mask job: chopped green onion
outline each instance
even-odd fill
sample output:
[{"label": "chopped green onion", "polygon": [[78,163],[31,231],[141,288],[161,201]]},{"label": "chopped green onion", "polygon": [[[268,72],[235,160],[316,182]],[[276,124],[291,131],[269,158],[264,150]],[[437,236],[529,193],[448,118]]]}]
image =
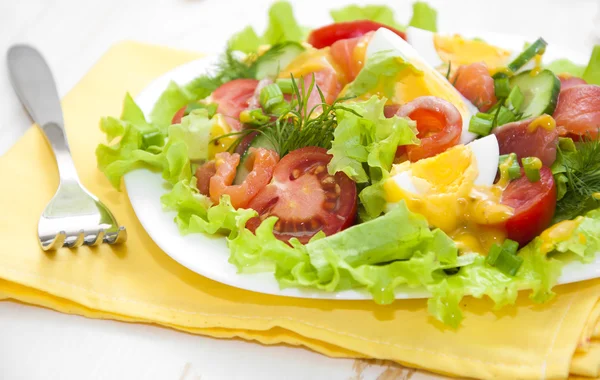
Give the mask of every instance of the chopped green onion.
[{"label": "chopped green onion", "polygon": [[508,275],[513,276],[517,273],[523,262],[523,257],[513,254],[508,253],[503,249],[501,253],[496,261],[494,266],[499,270],[504,273]]},{"label": "chopped green onion", "polygon": [[470,121],[469,126],[469,131],[473,133],[477,134],[481,136],[487,136],[491,132],[493,124],[493,119],[494,119],[493,115],[482,113],[480,112],[473,116]]},{"label": "chopped green onion", "polygon": [[240,113],[239,118],[241,122],[245,124],[258,125],[263,125],[270,121],[270,117],[267,115],[265,115],[262,109],[254,109],[252,110],[245,110]]},{"label": "chopped green onion", "polygon": [[513,255],[515,255],[516,254],[519,247],[519,243],[515,241],[510,239],[506,239],[503,243],[502,248],[503,246],[503,250]]},{"label": "chopped green onion", "polygon": [[493,244],[489,251],[486,260],[486,262],[493,267],[502,251],[502,246],[496,243],[494,244]]},{"label": "chopped green onion", "polygon": [[574,152],[577,150],[574,142],[571,138],[563,137],[559,137],[558,144],[559,147],[561,151],[566,152]]},{"label": "chopped green onion", "polygon": [[153,131],[145,133],[142,136],[142,143],[143,149],[145,149],[151,146],[159,146],[159,147],[164,145],[164,135],[158,131]]},{"label": "chopped green onion", "polygon": [[499,126],[512,122],[516,120],[517,120],[517,115],[505,106],[501,106],[499,110],[496,112],[498,112],[498,116],[496,118],[496,125]]},{"label": "chopped green onion", "polygon": [[519,244],[515,241],[506,238],[502,245],[497,244],[493,244],[486,259],[487,264],[495,267],[506,275],[515,276],[523,262],[523,258],[517,255]]},{"label": "chopped green onion", "polygon": [[516,58],[506,67],[512,72],[516,72],[520,69],[532,59],[537,55],[541,55],[544,54],[547,45],[546,41],[540,38],[530,45]]},{"label": "chopped green onion", "polygon": [[496,78],[494,81],[495,90],[495,94],[497,98],[505,98],[509,96],[511,90],[508,77],[502,77]]},{"label": "chopped green onion", "polygon": [[284,97],[282,91],[278,85],[274,83],[272,83],[263,88],[260,93],[259,100],[262,107],[268,112],[272,110],[277,106],[284,102]]},{"label": "chopped green onion", "polygon": [[521,177],[521,169],[518,163],[517,157],[515,153],[511,153],[509,154],[500,156],[499,161],[499,167],[501,171],[507,170],[506,171],[510,180],[514,180]]},{"label": "chopped green onion", "polygon": [[540,170],[542,166],[542,163],[540,159],[536,157],[527,157],[522,159],[522,162],[525,173],[530,182],[536,182],[540,180]]},{"label": "chopped green onion", "polygon": [[524,102],[524,96],[518,86],[514,86],[511,90],[509,94],[507,99],[507,103],[509,107],[512,111],[517,113],[520,112],[522,106]]},{"label": "chopped green onion", "polygon": [[275,83],[278,85],[281,90],[283,94],[293,94],[294,92],[293,80],[290,78],[280,78],[282,79],[277,79]]}]

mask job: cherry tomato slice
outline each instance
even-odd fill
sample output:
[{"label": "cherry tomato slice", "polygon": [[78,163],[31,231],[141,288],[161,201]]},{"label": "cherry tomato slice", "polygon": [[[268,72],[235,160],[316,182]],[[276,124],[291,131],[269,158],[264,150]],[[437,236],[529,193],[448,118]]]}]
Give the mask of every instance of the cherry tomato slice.
[{"label": "cherry tomato slice", "polygon": [[217,112],[225,116],[228,124],[234,131],[238,131],[242,129],[242,125],[239,120],[240,113],[248,108],[250,99],[252,98],[259,81],[254,79],[236,79],[222,85],[212,93],[212,101],[218,105]]},{"label": "cherry tomato slice", "polygon": [[232,154],[227,152],[218,153],[215,158],[215,174],[210,178],[209,191],[211,199],[214,203],[218,203],[222,195],[226,194],[230,196],[232,206],[236,208],[246,207],[253,197],[259,193],[270,181],[276,164],[279,160],[279,156],[275,151],[262,148],[250,148],[249,152],[250,156],[244,164],[251,170],[243,182],[238,185],[232,185],[236,175],[236,170],[240,162],[240,155],[236,153]]},{"label": "cherry tomato slice", "polygon": [[346,175],[340,172],[332,176],[327,173],[327,165],[331,159],[331,155],[327,154],[326,149],[315,147],[306,147],[291,152],[280,161],[275,168],[272,182],[268,185],[250,202],[249,207],[257,211],[260,215],[248,221],[247,228],[253,231],[260,225],[261,221],[270,216],[277,216],[279,219],[274,227],[274,234],[279,240],[287,241],[294,237],[299,239],[303,243],[307,243],[317,232],[322,231],[327,235],[331,235],[348,227],[353,223],[356,214],[357,192],[355,183]]},{"label": "cherry tomato slice", "polygon": [[556,187],[552,173],[550,169],[546,167],[542,167],[540,171],[540,180],[536,182],[530,182],[522,169],[522,176],[518,179],[511,182],[505,190],[502,196],[501,203],[514,208],[514,214],[506,223],[507,237],[518,242],[522,245],[526,244],[538,235],[549,226],[554,214],[556,203]]},{"label": "cherry tomato slice", "polygon": [[359,20],[354,21],[335,23],[313,30],[308,37],[307,42],[318,49],[330,46],[337,41],[362,36],[369,32],[378,30],[380,28],[386,28],[392,31],[404,39],[406,39],[406,35],[405,33],[383,24],[368,20]]},{"label": "cherry tomato slice", "polygon": [[402,117],[407,117],[416,121],[418,132],[417,136],[421,141],[420,145],[410,145],[405,147],[409,160],[413,162],[436,155],[459,143],[462,130],[462,118],[459,112],[453,104],[443,99],[431,96],[424,96],[415,99],[399,108],[395,115]]}]

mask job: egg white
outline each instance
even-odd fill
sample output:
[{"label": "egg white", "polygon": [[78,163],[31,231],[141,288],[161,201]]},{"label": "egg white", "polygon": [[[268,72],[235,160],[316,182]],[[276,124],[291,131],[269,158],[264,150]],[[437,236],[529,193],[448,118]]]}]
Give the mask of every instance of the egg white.
[{"label": "egg white", "polygon": [[[499,161],[499,148],[498,141],[495,135],[492,134],[467,144],[466,147],[470,149],[475,157],[478,174],[474,182],[475,185],[489,186],[493,185],[497,174]],[[410,169],[397,174],[392,178],[398,186],[405,191],[416,194],[424,194],[428,189],[423,187],[423,183],[419,182],[416,186]]]},{"label": "egg white", "polygon": [[[385,28],[380,28],[374,34],[368,45],[366,53],[367,60],[376,53],[382,51],[392,51],[404,60],[413,64],[418,68],[426,72],[426,75],[431,75],[438,81],[443,84],[446,90],[462,100],[462,104],[454,104],[462,115],[463,126],[460,141],[461,144],[465,144],[475,139],[477,135],[469,131],[469,123],[472,116],[478,112],[478,109],[470,102],[463,97],[450,83],[447,79],[436,70],[408,43],[403,39],[393,32]],[[433,44],[433,38],[431,38],[431,44]],[[435,96],[437,94],[430,94]]]}]

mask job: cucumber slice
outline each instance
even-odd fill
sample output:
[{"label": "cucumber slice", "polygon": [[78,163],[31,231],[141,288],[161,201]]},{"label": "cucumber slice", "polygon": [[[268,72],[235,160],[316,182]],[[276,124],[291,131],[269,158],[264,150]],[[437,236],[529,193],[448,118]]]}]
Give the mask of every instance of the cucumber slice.
[{"label": "cucumber slice", "polygon": [[523,118],[536,117],[542,114],[552,115],[556,107],[561,86],[560,81],[552,71],[548,70],[544,70],[532,76],[531,71],[526,71],[511,78],[510,81],[511,88],[518,86],[523,96],[523,103],[520,110],[523,114]]},{"label": "cucumber slice", "polygon": [[305,51],[305,48],[300,44],[296,42],[288,42],[290,41],[274,45],[259,57],[255,63],[256,67],[256,79],[275,78],[281,69],[285,68],[288,64],[300,54]]},{"label": "cucumber slice", "polygon": [[252,140],[248,145],[247,149],[241,154],[240,164],[239,164],[233,184],[238,185],[242,183],[250,172],[252,168],[248,168],[246,164],[249,157],[249,151],[251,147],[258,148],[275,149],[271,141],[262,133],[258,133]]},{"label": "cucumber slice", "polygon": [[547,42],[543,38],[539,38],[532,44],[527,48],[508,65],[508,69],[512,72],[516,72],[520,69],[525,65],[538,54],[543,54],[547,46]]}]

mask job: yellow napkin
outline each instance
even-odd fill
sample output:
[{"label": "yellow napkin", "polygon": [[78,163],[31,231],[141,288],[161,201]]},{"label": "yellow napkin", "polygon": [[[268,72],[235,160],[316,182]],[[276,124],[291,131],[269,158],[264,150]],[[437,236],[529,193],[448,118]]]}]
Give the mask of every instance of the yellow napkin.
[{"label": "yellow napkin", "polygon": [[155,245],[138,222],[125,194],[116,192],[96,168],[94,149],[103,138],[98,128],[98,120],[105,115],[118,115],[125,92],[137,93],[153,79],[176,66],[196,58],[196,54],[127,42],[111,48],[63,101],[67,131],[77,169],[85,186],[102,199],[129,230],[129,242],[121,247],[106,246],[44,253],[38,247],[36,232],[38,218],[57,187],[57,171],[51,152],[38,128],[32,128],[0,161],[0,242],[0,299],[6,298],[90,317],[155,323],[190,332],[218,337],[239,337],[268,344],[284,343],[305,346],[329,356],[384,359],[445,374],[481,378],[565,378],[570,375],[598,377],[600,368],[600,329],[598,325],[600,280],[559,287],[554,302],[541,306],[530,303],[526,294],[521,294],[516,306],[492,312],[492,301],[471,299],[464,300],[465,319],[459,331],[449,330],[428,316],[425,299],[399,301],[387,306],[379,306],[370,301],[341,301],[292,299],[259,294],[232,288],[199,276],[173,261]]}]

